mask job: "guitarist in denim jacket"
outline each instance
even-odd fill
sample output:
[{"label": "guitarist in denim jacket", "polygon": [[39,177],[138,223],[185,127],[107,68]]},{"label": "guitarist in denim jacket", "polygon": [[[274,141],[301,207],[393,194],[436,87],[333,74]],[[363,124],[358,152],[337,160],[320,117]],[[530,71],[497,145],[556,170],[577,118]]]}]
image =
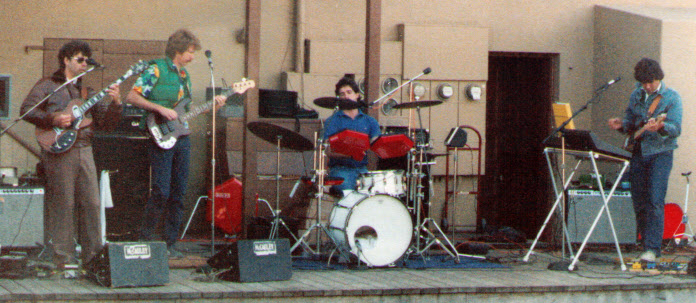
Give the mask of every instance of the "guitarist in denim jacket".
[{"label": "guitarist in denim jacket", "polygon": [[629,134],[640,133],[640,137],[636,138],[629,170],[629,180],[631,184],[631,193],[635,211],[638,234],[641,238],[644,250],[639,258],[644,261],[652,262],[661,255],[661,248],[664,226],[664,208],[669,176],[673,165],[673,152],[677,147],[677,139],[681,132],[682,110],[681,96],[673,89],[666,86],[663,80],[664,74],[658,62],[644,57],[636,65],[634,69],[634,77],[638,82],[635,89],[630,96],[629,103],[623,119],[617,118],[612,118],[608,120],[609,127],[618,131]]}]

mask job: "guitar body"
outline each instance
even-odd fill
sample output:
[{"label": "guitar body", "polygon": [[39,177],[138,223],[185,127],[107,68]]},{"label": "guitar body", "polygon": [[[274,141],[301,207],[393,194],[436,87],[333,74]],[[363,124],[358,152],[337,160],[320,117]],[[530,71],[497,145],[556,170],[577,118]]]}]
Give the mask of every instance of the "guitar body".
[{"label": "guitar body", "polygon": [[76,141],[79,129],[91,125],[92,121],[92,118],[83,117],[77,118],[74,113],[76,108],[79,108],[85,101],[81,99],[74,99],[68,103],[68,107],[64,110],[57,113],[71,115],[74,119],[71,126],[66,129],[56,127],[48,129],[37,127],[35,131],[36,138],[39,144],[42,149],[51,153],[61,153],[66,151],[72,147]]},{"label": "guitar body", "polygon": [[[73,119],[71,125],[66,129],[55,127],[47,129],[37,127],[35,131],[35,135],[39,144],[43,150],[52,153],[61,153],[66,151],[73,146],[78,136],[79,129],[89,126],[92,122],[92,118],[86,116],[88,110],[107,95],[108,87],[95,94],[87,100],[77,99],[71,100],[63,111],[57,113],[70,115]],[[131,76],[142,72],[150,65],[142,60],[132,66],[129,70],[112,84],[119,84]]]},{"label": "guitar body", "polygon": [[[152,136],[156,144],[163,149],[170,149],[176,144],[177,140],[180,136],[188,135],[192,132],[187,126],[186,121],[214,107],[214,101],[210,101],[200,106],[192,108],[190,112],[185,111],[187,104],[191,103],[192,99],[182,99],[173,110],[177,112],[177,119],[169,121],[162,117],[157,113],[149,113],[146,120],[147,130]],[[234,95],[240,95],[250,88],[255,87],[255,81],[243,79],[244,80],[233,84],[231,92],[224,96],[227,97]]]},{"label": "guitar body", "polygon": [[146,123],[148,131],[152,136],[155,142],[160,148],[167,149],[171,149],[176,144],[177,140],[180,136],[188,135],[192,132],[187,128],[184,120],[185,112],[185,106],[192,101],[189,99],[185,99],[180,102],[173,110],[177,112],[178,118],[174,120],[168,121],[160,115],[156,113],[150,113],[147,118]]},{"label": "guitar body", "polygon": [[[626,138],[624,142],[623,148],[629,152],[633,152],[636,144],[638,144],[642,135],[646,130],[647,126],[643,125],[642,127],[633,133],[629,134]],[[656,117],[656,123],[658,123],[663,122],[666,118],[667,114],[666,113],[662,113]]]}]

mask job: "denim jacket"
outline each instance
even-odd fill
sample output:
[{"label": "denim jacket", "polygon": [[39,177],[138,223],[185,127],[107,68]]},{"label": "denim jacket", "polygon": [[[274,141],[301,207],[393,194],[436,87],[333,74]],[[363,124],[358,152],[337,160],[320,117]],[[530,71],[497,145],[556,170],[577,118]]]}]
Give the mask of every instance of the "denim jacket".
[{"label": "denim jacket", "polygon": [[[642,100],[645,92],[640,83],[636,83],[636,88],[630,96],[629,104],[625,111],[625,115],[622,122],[622,131],[631,133],[641,128],[642,124],[652,117],[656,117],[661,114],[666,113],[667,115],[664,121],[664,127],[657,132],[646,132],[642,134],[640,143],[643,157],[667,151],[673,150],[677,148],[677,137],[681,134],[682,108],[681,96],[674,90],[667,87],[663,81],[657,91],[651,95],[647,96],[646,100]],[[648,110],[654,99],[659,95],[663,96],[653,114],[648,118]]]}]

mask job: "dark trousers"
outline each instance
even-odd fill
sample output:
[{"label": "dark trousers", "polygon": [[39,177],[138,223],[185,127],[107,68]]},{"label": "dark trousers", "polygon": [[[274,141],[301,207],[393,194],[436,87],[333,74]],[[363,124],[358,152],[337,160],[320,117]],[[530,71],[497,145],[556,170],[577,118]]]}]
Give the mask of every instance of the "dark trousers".
[{"label": "dark trousers", "polygon": [[188,135],[179,138],[176,144],[170,149],[163,149],[152,143],[149,149],[149,156],[152,173],[152,192],[145,208],[143,225],[140,238],[147,241],[155,239],[154,234],[157,224],[164,214],[164,239],[169,247],[176,243],[182,221],[183,211],[183,201],[188,180],[190,157],[190,141]]}]

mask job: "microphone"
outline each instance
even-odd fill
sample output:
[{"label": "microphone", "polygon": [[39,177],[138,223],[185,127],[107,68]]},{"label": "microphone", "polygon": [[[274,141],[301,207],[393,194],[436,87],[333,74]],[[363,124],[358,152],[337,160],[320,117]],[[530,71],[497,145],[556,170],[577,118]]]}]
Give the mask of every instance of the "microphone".
[{"label": "microphone", "polygon": [[428,67],[423,70],[423,74],[428,74],[432,71],[430,67]]},{"label": "microphone", "polygon": [[208,63],[212,70],[213,66],[213,65],[211,57],[212,54],[210,50],[206,50],[205,53],[206,58],[207,56]]},{"label": "microphone", "polygon": [[88,58],[86,61],[87,64],[90,65],[97,67],[105,67],[99,63],[94,59],[92,58]]},{"label": "microphone", "polygon": [[609,81],[596,90],[597,91],[603,90],[608,88],[610,86],[620,81],[621,79],[621,77],[619,75],[617,78],[609,80]]}]

